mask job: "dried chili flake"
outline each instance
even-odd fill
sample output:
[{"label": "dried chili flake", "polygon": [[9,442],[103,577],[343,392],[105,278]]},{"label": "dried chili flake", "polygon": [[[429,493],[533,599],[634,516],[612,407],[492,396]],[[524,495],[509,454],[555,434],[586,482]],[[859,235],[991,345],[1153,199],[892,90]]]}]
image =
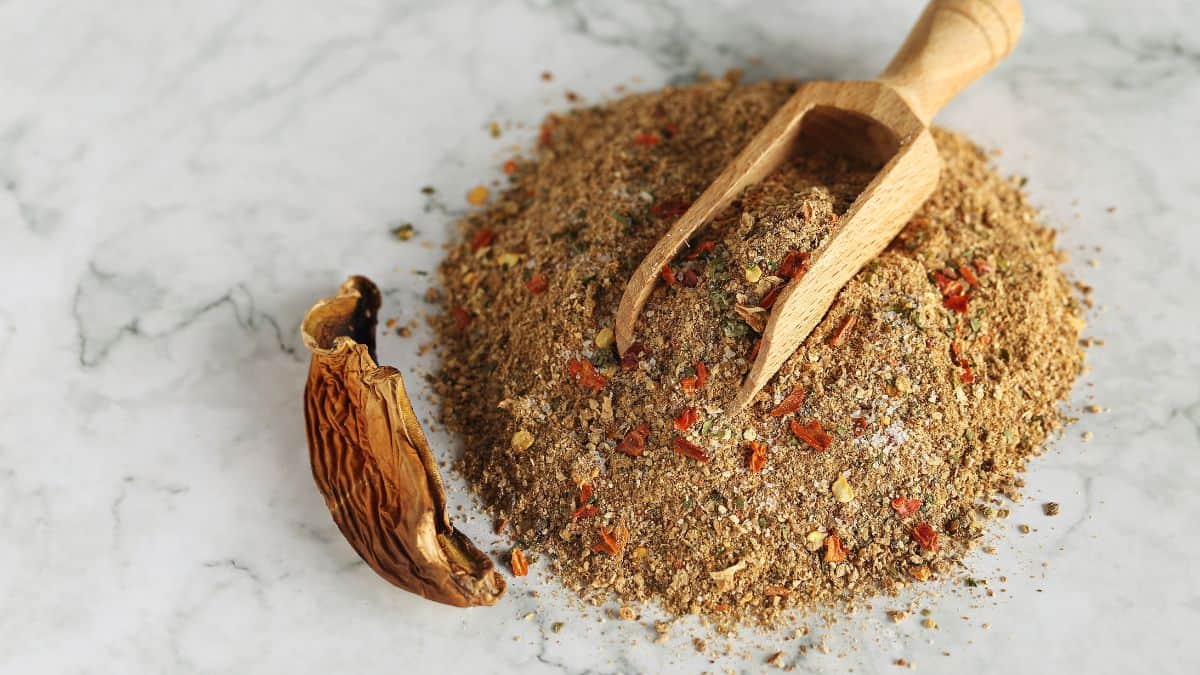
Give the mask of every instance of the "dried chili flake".
[{"label": "dried chili flake", "polygon": [[960,375],[960,381],[965,384],[969,384],[974,383],[975,377],[969,365],[964,363],[963,366],[963,371]]},{"label": "dried chili flake", "polygon": [[914,527],[912,534],[913,537],[925,551],[937,551],[939,543],[937,533],[928,522],[923,522]]},{"label": "dried chili flake", "polygon": [[987,261],[983,259],[976,259],[973,263],[978,274],[982,275],[990,273],[993,269]]},{"label": "dried chili flake", "polygon": [[845,341],[847,333],[855,326],[857,319],[857,315],[848,315],[840,325],[830,336],[828,344],[832,346],[841,346]]},{"label": "dried chili flake", "polygon": [[968,310],[968,299],[966,295],[958,294],[947,296],[943,302],[944,306],[960,314],[966,314]]},{"label": "dried chili flake", "polygon": [[488,228],[483,228],[474,234],[471,241],[471,247],[472,251],[477,251],[483,248],[490,246],[495,239],[496,233],[492,230]]},{"label": "dried chili flake", "polygon": [[451,316],[457,328],[461,331],[465,330],[470,324],[471,320],[471,316],[465,309],[460,306],[454,306],[451,310]]},{"label": "dried chili flake", "polygon": [[610,529],[601,525],[597,530],[601,540],[592,547],[593,552],[602,552],[612,556],[618,555],[624,547],[629,537],[629,531],[620,525]]},{"label": "dried chili flake", "polygon": [[891,500],[890,504],[894,511],[901,517],[906,517],[915,513],[920,510],[922,504],[921,500],[913,498],[896,497]]},{"label": "dried chili flake", "polygon": [[511,175],[515,173],[518,169],[518,165],[516,161],[512,159],[509,159],[502,164],[502,172],[507,175]]},{"label": "dried chili flake", "polygon": [[575,509],[572,514],[572,520],[590,519],[598,515],[598,507],[594,504],[585,504]]},{"label": "dried chili flake", "polygon": [[552,114],[542,123],[539,134],[538,147],[543,148],[547,147],[551,144],[553,132],[557,124],[557,118]]},{"label": "dried chili flake", "polygon": [[803,274],[807,270],[807,266],[810,256],[809,252],[794,251],[790,251],[782,260],[776,269],[775,275],[787,279],[792,279]]},{"label": "dried chili flake", "polygon": [[780,285],[773,288],[759,301],[759,306],[765,309],[770,309],[776,301],[778,295],[784,286]]},{"label": "dried chili flake", "polygon": [[746,463],[747,467],[751,472],[756,473],[762,470],[766,463],[767,459],[767,447],[764,443],[753,441],[746,444]]},{"label": "dried chili flake", "polygon": [[689,269],[685,270],[681,281],[682,285],[689,288],[694,288],[698,286],[700,280],[698,275],[693,270]]},{"label": "dried chili flake", "polygon": [[789,427],[794,436],[814,449],[818,451],[825,451],[830,445],[832,440],[828,433],[825,431],[819,421],[813,420],[806,424],[802,424],[795,420],[789,421]]},{"label": "dried chili flake", "polygon": [[951,343],[950,351],[952,363],[959,365],[963,363],[961,343],[956,341]]},{"label": "dried chili flake", "polygon": [[696,260],[702,255],[715,250],[716,242],[712,240],[705,240],[698,243],[693,249],[685,258],[687,260]]},{"label": "dried chili flake", "polygon": [[580,487],[580,491],[577,500],[579,504],[587,504],[592,498],[594,489],[591,484],[585,483]]},{"label": "dried chili flake", "polygon": [[646,445],[646,441],[650,431],[649,425],[643,422],[627,432],[623,438],[617,445],[615,450],[632,457],[640,457],[644,452]]},{"label": "dried chili flake", "polygon": [[599,391],[604,387],[607,382],[607,378],[600,373],[591,362],[585,359],[570,359],[567,364],[567,372],[581,387],[590,388]]},{"label": "dried chili flake", "polygon": [[841,538],[835,533],[831,533],[824,539],[824,554],[823,558],[825,562],[834,563],[842,562],[846,560],[847,553]]},{"label": "dried chili flake", "polygon": [[548,278],[543,274],[539,272],[532,275],[528,281],[525,284],[526,289],[531,293],[536,295],[545,292],[548,288]]},{"label": "dried chili flake", "polygon": [[514,548],[511,553],[510,560],[510,566],[514,576],[526,576],[528,573],[528,563],[523,553],[520,548]]},{"label": "dried chili flake", "polygon": [[707,383],[709,374],[706,365],[702,360],[695,363],[695,368],[697,379],[696,385],[698,389],[704,387]]},{"label": "dried chili flake", "polygon": [[748,361],[754,362],[758,355],[761,348],[762,342],[761,338],[755,341],[748,355]]},{"label": "dried chili flake", "polygon": [[636,369],[641,359],[647,352],[646,348],[641,343],[635,342],[629,346],[621,357],[621,368],[625,371],[631,371]]},{"label": "dried chili flake", "polygon": [[970,266],[966,265],[960,265],[959,271],[965,281],[972,287],[979,287],[979,280]]},{"label": "dried chili flake", "polygon": [[793,413],[797,411],[803,406],[806,396],[806,390],[801,384],[797,383],[779,404],[772,409],[768,414],[772,417],[782,417]]},{"label": "dried chili flake", "polygon": [[866,418],[861,416],[852,418],[852,433],[857,437],[862,435],[866,431],[868,424]]},{"label": "dried chili flake", "polygon": [[689,407],[682,410],[674,419],[674,425],[677,430],[684,431],[691,427],[699,418],[699,414],[697,409],[693,407]]},{"label": "dried chili flake", "polygon": [[710,460],[705,452],[697,445],[680,436],[675,436],[673,440],[673,450],[679,454],[702,463],[706,463]]},{"label": "dried chili flake", "polygon": [[634,138],[634,144],[639,146],[648,147],[652,147],[657,145],[661,142],[661,138],[657,134],[649,133],[639,133]]},{"label": "dried chili flake", "polygon": [[690,202],[679,200],[667,200],[656,203],[650,209],[653,215],[659,218],[677,217],[683,215],[690,207]]},{"label": "dried chili flake", "polygon": [[677,282],[677,278],[673,270],[668,266],[664,266],[660,272],[660,275],[663,280],[669,287],[673,287]]},{"label": "dried chili flake", "polygon": [[678,133],[679,129],[677,123],[669,122],[663,125],[663,132],[665,136],[669,139],[674,137]]}]

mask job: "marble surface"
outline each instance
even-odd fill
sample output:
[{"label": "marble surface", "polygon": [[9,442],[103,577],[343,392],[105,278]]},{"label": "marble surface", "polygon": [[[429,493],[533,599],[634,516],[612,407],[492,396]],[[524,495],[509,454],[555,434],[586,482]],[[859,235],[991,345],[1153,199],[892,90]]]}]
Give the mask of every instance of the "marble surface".
[{"label": "marble surface", "polygon": [[[903,657],[925,672],[1198,672],[1195,635],[1200,626],[1200,348],[1199,183],[1193,153],[1200,153],[1200,8],[1194,3],[1164,1],[1142,10],[1114,0],[1028,1],[1026,35],[1013,58],[947,108],[939,121],[1005,150],[1000,165],[1029,176],[1029,194],[1062,229],[1071,269],[1094,288],[1098,304],[1087,333],[1101,339],[1072,405],[1100,404],[1032,467],[1027,498],[970,564],[997,592],[949,588],[941,600],[919,599],[941,626],[937,631],[882,620],[890,599],[832,627],[816,620],[805,638],[755,633],[710,641],[708,655],[696,654],[686,624],[660,647],[645,622],[621,622],[578,608],[537,575],[515,582],[499,607],[464,611],[433,605],[388,587],[360,562],[336,530],[311,482],[299,400],[307,362],[296,331],[303,311],[350,273],[365,273],[387,286],[386,315],[416,319],[431,270],[469,185],[498,177],[498,163],[571,89],[589,100],[743,66],[750,77],[867,78],[885,63],[919,9],[917,2],[593,2],[569,1],[434,2],[231,0],[179,3],[8,0],[0,5],[0,347],[0,672],[20,673],[580,672],[761,671],[764,656],[779,649],[798,672],[892,672]],[[419,377],[432,366],[415,355],[420,336],[384,339],[380,356],[409,373],[420,413],[431,410]],[[456,518],[488,550],[498,546],[482,518]],[[388,225],[413,221],[419,236],[403,246],[389,238]],[[494,140],[485,130],[491,120],[521,122]],[[453,501],[472,509],[461,482],[450,479]],[[438,431],[432,438],[449,460],[455,445]],[[1040,515],[1047,499],[1063,504],[1057,519]]]}]

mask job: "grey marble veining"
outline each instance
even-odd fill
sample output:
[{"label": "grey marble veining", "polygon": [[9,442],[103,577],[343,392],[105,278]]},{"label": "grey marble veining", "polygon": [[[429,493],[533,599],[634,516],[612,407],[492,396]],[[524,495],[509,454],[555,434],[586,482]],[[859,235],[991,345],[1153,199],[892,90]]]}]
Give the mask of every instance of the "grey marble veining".
[{"label": "grey marble veining", "polygon": [[[1028,473],[1028,496],[991,535],[996,554],[976,553],[970,568],[997,592],[945,587],[941,598],[918,597],[941,625],[934,631],[881,618],[891,599],[831,627],[816,619],[804,638],[749,632],[696,655],[686,623],[661,647],[646,622],[619,622],[573,604],[550,580],[516,579],[499,607],[464,612],[427,603],[388,587],[358,560],[334,527],[309,475],[299,399],[307,363],[296,331],[303,311],[350,273],[365,273],[386,286],[387,316],[418,319],[431,272],[469,186],[493,177],[512,143],[529,143],[542,114],[564,106],[566,88],[590,102],[612,97],[617,84],[638,91],[742,66],[750,77],[868,78],[885,63],[920,7],[918,2],[381,2],[291,2],[113,3],[9,0],[0,9],[0,374],[0,672],[453,672],[584,673],[765,670],[764,656],[779,649],[798,672],[892,672],[899,657],[927,672],[1197,672],[1194,636],[1200,628],[1200,350],[1199,175],[1193,157],[1200,149],[1200,13],[1195,3],[1028,2],[1026,35],[1010,60],[951,105],[938,120],[1005,151],[999,165],[1030,177],[1029,194],[1060,229],[1072,273],[1096,289],[1088,334],[1101,339],[1071,404],[1104,406],[1067,431]],[[431,412],[422,377],[432,366],[415,354],[424,330],[411,340],[383,339],[380,357],[405,371],[422,419]],[[457,479],[450,478],[455,521],[487,549],[500,547]],[[388,224],[413,221],[419,234],[405,245],[389,239]],[[493,120],[525,123],[492,140],[484,128]],[[454,441],[435,428],[431,440],[451,458]],[[1040,515],[1047,499],[1063,504],[1057,519]]]}]

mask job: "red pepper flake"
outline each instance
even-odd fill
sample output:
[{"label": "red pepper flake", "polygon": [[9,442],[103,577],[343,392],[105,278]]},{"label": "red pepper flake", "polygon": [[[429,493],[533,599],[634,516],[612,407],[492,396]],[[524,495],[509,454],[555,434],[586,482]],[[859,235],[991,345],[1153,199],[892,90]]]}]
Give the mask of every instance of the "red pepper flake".
[{"label": "red pepper flake", "polygon": [[973,264],[974,264],[975,268],[980,275],[989,274],[993,269],[987,261],[983,259],[976,259]]},{"label": "red pepper flake", "polygon": [[789,427],[794,436],[817,451],[825,451],[831,443],[832,439],[825,431],[819,421],[813,420],[808,423],[803,425],[794,419],[789,422]]},{"label": "red pepper flake", "polygon": [[689,269],[684,271],[682,281],[682,285],[689,288],[696,288],[699,284],[699,277],[693,270]]},{"label": "red pepper flake", "polygon": [[503,163],[502,167],[502,172],[506,175],[511,175],[515,173],[518,169],[518,165],[516,161],[511,158]]},{"label": "red pepper flake", "polygon": [[663,125],[663,129],[664,135],[669,139],[674,137],[678,133],[679,129],[677,123],[669,122]]},{"label": "red pepper flake", "polygon": [[625,371],[631,371],[637,368],[641,358],[648,352],[642,343],[635,342],[629,346],[621,357],[621,368]]},{"label": "red pepper flake", "polygon": [[852,428],[853,434],[857,437],[862,435],[866,431],[868,424],[865,417],[854,417],[852,420]]},{"label": "red pepper flake", "polygon": [[750,362],[754,362],[758,355],[761,348],[762,342],[761,338],[754,342],[751,350],[748,355],[748,359]]},{"label": "red pepper flake", "polygon": [[454,306],[451,310],[451,316],[456,326],[460,331],[464,331],[469,325],[471,321],[471,316],[465,309],[460,306]]},{"label": "red pepper flake", "polygon": [[660,276],[669,287],[673,287],[677,283],[677,278],[673,270],[668,266],[664,266],[660,272]]},{"label": "red pepper flake", "polygon": [[911,498],[897,497],[892,499],[890,503],[895,512],[901,517],[906,517],[915,513],[920,510],[922,504],[921,500]]},{"label": "red pepper flake", "polygon": [[649,425],[643,422],[627,432],[623,438],[617,445],[615,450],[632,457],[640,457],[644,452],[646,445],[646,441],[650,431]]},{"label": "red pepper flake", "polygon": [[845,341],[847,333],[855,326],[857,319],[857,315],[849,315],[831,335],[827,343],[832,346],[841,346]]},{"label": "red pepper flake", "polygon": [[607,380],[595,367],[591,362],[585,359],[570,359],[567,364],[567,373],[582,387],[594,389],[599,392],[605,385]]},{"label": "red pepper flake", "polygon": [[846,560],[847,553],[841,538],[835,533],[831,533],[824,539],[825,550],[823,558],[825,562],[834,563],[842,562]]},{"label": "red pepper flake", "polygon": [[941,293],[945,294],[948,287],[953,283],[954,280],[939,271],[934,271],[932,274],[934,281]]},{"label": "red pepper flake", "polygon": [[634,144],[639,146],[650,147],[658,145],[661,141],[661,139],[658,135],[651,133],[639,133],[634,138]]},{"label": "red pepper flake", "polygon": [[538,147],[543,148],[550,146],[552,139],[552,134],[557,124],[558,118],[553,115],[549,115],[541,125],[538,142]]},{"label": "red pepper flake", "polygon": [[651,207],[651,213],[658,218],[662,218],[677,217],[683,215],[690,207],[691,203],[686,201],[678,200],[666,200],[656,204]]},{"label": "red pepper flake", "polygon": [[548,288],[548,278],[543,274],[539,272],[532,275],[528,281],[525,284],[526,289],[531,293],[537,295],[545,292]]},{"label": "red pepper flake", "polygon": [[939,545],[937,533],[930,524],[926,522],[922,522],[915,527],[912,532],[912,536],[920,545],[925,551],[936,551]]},{"label": "red pepper flake", "polygon": [[770,309],[776,301],[778,295],[784,286],[780,285],[773,288],[760,300],[759,305],[761,308]]},{"label": "red pepper flake", "polygon": [[685,393],[692,394],[704,387],[708,379],[708,371],[705,365],[701,360],[695,363],[695,375],[682,377],[680,380],[680,384]]},{"label": "red pepper flake", "polygon": [[593,504],[585,504],[574,510],[572,514],[572,520],[590,519],[598,515],[598,507]]},{"label": "red pepper flake", "polygon": [[972,287],[979,287],[979,280],[970,266],[966,265],[960,265],[959,271],[965,281]]},{"label": "red pepper flake", "polygon": [[472,251],[477,251],[480,249],[490,246],[494,240],[496,235],[494,231],[488,228],[483,228],[475,233],[471,242],[471,247]]},{"label": "red pepper flake", "polygon": [[767,447],[764,443],[753,441],[746,444],[746,461],[747,467],[752,473],[756,473],[762,470],[766,463],[767,459]]},{"label": "red pepper flake", "polygon": [[806,396],[806,390],[801,384],[797,383],[779,404],[772,409],[768,414],[772,417],[782,417],[793,413],[797,411],[803,406]]},{"label": "red pepper flake", "polygon": [[952,342],[950,349],[952,362],[956,365],[959,365],[963,363],[962,354],[962,348],[960,342]]},{"label": "red pepper flake", "polygon": [[623,548],[629,537],[629,533],[627,529],[621,526],[617,526],[611,529],[601,526],[597,529],[601,540],[593,546],[593,552],[604,552],[611,556],[617,555]]},{"label": "red pepper flake", "polygon": [[691,427],[699,418],[699,414],[697,409],[693,407],[689,407],[682,410],[674,419],[674,425],[677,430],[684,431]]},{"label": "red pepper flake", "polygon": [[709,458],[705,452],[697,445],[677,435],[673,439],[673,448],[675,452],[679,454],[697,461],[703,463],[709,462]]},{"label": "red pepper flake", "polygon": [[577,499],[579,504],[585,504],[589,502],[593,495],[593,488],[589,483],[585,483],[580,487],[580,491]]},{"label": "red pepper flake", "polygon": [[782,260],[775,271],[775,275],[787,279],[792,279],[802,275],[807,271],[807,266],[810,256],[809,252],[791,251]]},{"label": "red pepper flake", "polygon": [[963,371],[960,375],[960,381],[965,384],[970,384],[975,381],[975,377],[969,365],[964,363],[963,366]]},{"label": "red pepper flake", "polygon": [[705,240],[698,243],[694,249],[684,258],[687,260],[695,260],[704,254],[713,251],[716,245],[716,242],[712,240]]},{"label": "red pepper flake", "polygon": [[510,565],[513,575],[519,577],[528,575],[528,563],[523,553],[520,548],[514,548],[511,553],[510,560]]},{"label": "red pepper flake", "polygon": [[945,298],[943,303],[945,307],[954,311],[960,314],[966,314],[968,310],[968,299],[966,295],[958,294],[950,295]]}]

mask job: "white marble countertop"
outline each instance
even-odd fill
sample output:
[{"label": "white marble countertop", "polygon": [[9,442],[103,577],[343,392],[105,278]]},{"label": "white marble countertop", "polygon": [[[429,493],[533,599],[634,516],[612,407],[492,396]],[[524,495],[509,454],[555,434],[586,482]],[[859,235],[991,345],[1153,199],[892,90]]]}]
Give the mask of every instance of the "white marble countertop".
[{"label": "white marble countertop", "polygon": [[[1030,195],[1061,228],[1073,271],[1094,287],[1099,306],[1087,331],[1106,343],[1090,351],[1091,370],[1077,388],[1073,405],[1102,404],[1032,466],[1027,498],[970,564],[1005,590],[992,600],[960,591],[927,605],[941,629],[882,621],[887,602],[799,641],[752,633],[711,644],[734,655],[713,660],[696,654],[683,627],[664,648],[644,623],[605,621],[576,607],[538,575],[514,582],[498,607],[463,611],[427,603],[386,585],[360,562],[333,525],[309,473],[299,401],[307,363],[296,332],[302,312],[350,273],[367,274],[388,288],[386,314],[414,318],[431,270],[468,186],[498,176],[498,162],[570,89],[595,102],[623,84],[636,91],[748,64],[747,77],[867,78],[885,63],[919,9],[918,2],[556,2],[212,1],[171,3],[0,1],[0,340],[0,671],[10,673],[600,672],[764,670],[763,656],[778,649],[800,672],[892,672],[903,657],[925,672],[1198,672],[1200,607],[1200,264],[1200,182],[1192,153],[1200,153],[1200,12],[1196,3],[1161,2],[1151,11],[1113,0],[1028,1],[1026,34],[1012,59],[953,103],[938,120],[1004,149],[1003,168],[1028,175]],[[383,340],[381,358],[403,368],[415,390],[430,365],[415,358],[417,338]],[[403,246],[388,237],[388,224],[414,221],[419,236]],[[487,522],[458,515],[456,522],[490,550]],[[493,140],[485,130],[491,120],[526,122]],[[451,213],[418,193],[433,184]],[[460,481],[450,480],[454,501],[471,507]],[[1040,515],[1046,499],[1063,504],[1057,519]],[[452,453],[452,441],[435,432],[434,445]],[[799,649],[824,640],[831,652]]]}]

